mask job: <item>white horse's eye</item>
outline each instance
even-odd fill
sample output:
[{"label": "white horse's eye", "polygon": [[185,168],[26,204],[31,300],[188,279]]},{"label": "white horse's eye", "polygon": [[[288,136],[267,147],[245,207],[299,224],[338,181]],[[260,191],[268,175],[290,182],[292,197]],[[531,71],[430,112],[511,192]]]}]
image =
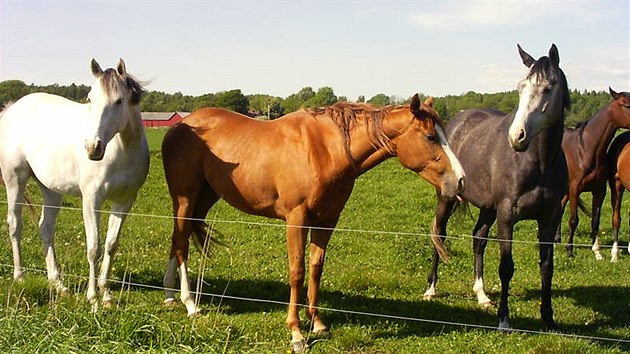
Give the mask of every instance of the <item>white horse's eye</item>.
[{"label": "white horse's eye", "polygon": [[120,98],[116,100],[115,103],[117,105],[118,105],[122,104],[123,100],[123,98]]}]

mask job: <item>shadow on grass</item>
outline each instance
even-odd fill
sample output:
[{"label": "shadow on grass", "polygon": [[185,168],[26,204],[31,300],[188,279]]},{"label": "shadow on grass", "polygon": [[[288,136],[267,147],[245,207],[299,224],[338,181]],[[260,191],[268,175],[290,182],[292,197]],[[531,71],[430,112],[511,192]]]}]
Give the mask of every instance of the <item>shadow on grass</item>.
[{"label": "shadow on grass", "polygon": [[[423,301],[420,294],[413,300],[395,299],[388,299],[386,294],[376,297],[358,295],[340,291],[328,291],[323,288],[320,292],[320,303],[323,320],[332,328],[346,324],[371,326],[382,328],[381,337],[388,338],[403,338],[411,336],[426,336],[477,329],[481,326],[492,332],[497,325],[496,306],[486,310],[475,306],[471,297],[471,308],[445,304],[443,300]],[[240,314],[277,311],[286,311],[289,294],[289,285],[278,281],[247,279],[230,280],[222,278],[205,278],[201,303],[210,306],[219,306],[224,314]],[[575,287],[565,290],[554,290],[553,296],[570,298],[575,301],[576,306],[588,308],[602,315],[594,323],[564,325],[562,319],[556,318],[562,333],[606,338],[607,334],[599,330],[604,327],[610,329],[624,328],[630,326],[630,318],[628,314],[627,298],[630,289],[623,287]],[[537,332],[543,329],[542,321],[537,318],[511,316],[511,324],[518,329]],[[162,287],[161,274],[134,274],[133,279],[143,279],[143,283],[157,287]],[[603,346],[630,350],[630,344],[592,339]],[[535,288],[525,292],[525,300],[539,299],[541,292]],[[385,327],[394,323],[396,328],[390,330]],[[440,299],[447,299],[450,294],[442,294]],[[300,313],[304,320],[304,311]]]}]

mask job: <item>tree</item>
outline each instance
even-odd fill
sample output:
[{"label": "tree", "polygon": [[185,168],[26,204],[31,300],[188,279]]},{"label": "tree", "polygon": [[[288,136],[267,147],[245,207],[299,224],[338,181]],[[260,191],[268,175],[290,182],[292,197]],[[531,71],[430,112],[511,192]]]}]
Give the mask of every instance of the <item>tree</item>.
[{"label": "tree", "polygon": [[367,103],[373,104],[379,106],[385,106],[390,105],[390,97],[382,93],[379,93],[368,100]]},{"label": "tree", "polygon": [[215,100],[214,104],[216,107],[220,107],[244,114],[248,113],[249,102],[247,97],[243,95],[240,89],[235,89],[228,91],[220,92],[215,94]]},{"label": "tree", "polygon": [[306,101],[315,96],[315,93],[311,87],[304,87],[298,92],[287,97],[281,104],[282,107],[286,113],[293,112],[299,110],[303,106]]},{"label": "tree", "polygon": [[334,93],[332,88],[328,87],[323,87],[318,89],[317,93],[309,99],[304,103],[304,107],[310,108],[315,107],[324,107],[329,106],[337,102],[338,98]]},{"label": "tree", "polygon": [[30,93],[30,88],[23,81],[17,80],[10,80],[6,81],[0,82],[0,104],[3,106],[9,102],[13,102],[17,100],[26,94]]}]

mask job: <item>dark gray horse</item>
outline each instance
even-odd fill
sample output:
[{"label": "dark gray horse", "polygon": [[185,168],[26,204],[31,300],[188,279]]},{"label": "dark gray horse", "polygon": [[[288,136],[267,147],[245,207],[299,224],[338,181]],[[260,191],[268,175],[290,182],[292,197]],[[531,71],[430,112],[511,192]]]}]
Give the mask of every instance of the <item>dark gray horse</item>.
[{"label": "dark gray horse", "polygon": [[[475,281],[473,288],[481,305],[490,305],[490,299],[485,295],[483,277],[483,258],[489,230],[496,219],[500,251],[499,275],[501,280],[501,299],[498,312],[500,330],[509,330],[508,289],[515,270],[512,253],[513,226],[521,220],[536,220],[538,224],[538,233],[542,287],[540,314],[547,328],[555,328],[551,300],[551,286],[553,271],[553,247],[554,237],[562,216],[561,201],[566,192],[568,176],[565,157],[561,148],[565,111],[570,103],[569,92],[565,76],[560,68],[557,47],[552,45],[548,55],[535,60],[518,46],[519,53],[523,62],[530,70],[526,77],[518,83],[519,103],[518,109],[507,115],[498,111],[473,109],[464,111],[455,116],[445,128],[453,150],[467,174],[467,185],[462,197],[480,209],[478,220],[474,229]],[[432,230],[438,241],[444,239],[448,220],[457,202],[440,197]],[[433,241],[436,245],[426,298],[431,299],[435,294],[439,256],[446,254],[442,242]]]}]

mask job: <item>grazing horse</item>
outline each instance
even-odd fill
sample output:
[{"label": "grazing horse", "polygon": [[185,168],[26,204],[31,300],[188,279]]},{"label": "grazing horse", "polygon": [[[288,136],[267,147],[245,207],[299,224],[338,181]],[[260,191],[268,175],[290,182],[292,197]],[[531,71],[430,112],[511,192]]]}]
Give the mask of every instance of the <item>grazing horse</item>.
[{"label": "grazing horse", "polygon": [[0,119],[0,166],[6,187],[8,208],[7,220],[14,261],[14,279],[21,280],[23,276],[20,248],[22,229],[21,212],[27,180],[33,176],[42,191],[44,204],[39,224],[49,282],[59,291],[67,291],[60,278],[54,247],[55,223],[64,195],[82,196],[83,215],[87,242],[87,257],[89,265],[89,276],[87,299],[97,310],[97,263],[101,253],[99,237],[100,209],[105,200],[111,200],[111,212],[98,284],[102,292],[102,303],[107,306],[113,300],[108,286],[112,259],[117,248],[121,226],[147,176],[149,165],[148,147],[142,124],[139,105],[144,89],[127,71],[122,58],[116,69],[103,70],[94,59],[91,64],[91,70],[96,79],[88,95],[89,102],[83,104],[71,101],[59,96],[43,93],[33,93],[22,98],[4,110]]},{"label": "grazing horse", "polygon": [[187,271],[189,236],[193,233],[204,242],[203,223],[199,221],[220,198],[245,213],[285,220],[289,269],[290,297],[286,324],[292,335],[291,345],[294,351],[302,351],[306,345],[300,329],[299,306],[305,275],[305,247],[310,229],[310,260],[307,317],[312,321],[314,333],[326,332],[327,328],[320,318],[317,306],[326,248],[334,228],[353,188],[356,178],[388,158],[397,156],[402,165],[417,173],[433,185],[444,197],[452,197],[463,190],[464,172],[450,149],[430,98],[423,105],[415,94],[408,106],[389,106],[381,109],[367,104],[339,103],[327,108],[308,111],[301,110],[272,121],[258,121],[224,109],[204,108],[197,110],[169,130],[164,138],[162,148],[164,169],[175,215],[169,264],[164,279],[167,304],[175,301],[174,291],[176,270],[180,269],[181,299],[191,316],[199,311],[190,294]]},{"label": "grazing horse", "polygon": [[[620,94],[609,88],[613,100],[591,118],[581,123],[574,129],[565,128],[562,143],[562,147],[566,157],[569,174],[569,185],[568,194],[563,198],[562,205],[563,211],[568,200],[570,204],[569,232],[566,247],[568,257],[573,257],[573,242],[574,234],[579,222],[578,214],[579,196],[582,192],[590,191],[592,195],[592,208],[591,231],[592,249],[597,260],[602,260],[598,238],[601,210],[606,193],[606,183],[609,178],[610,168],[607,150],[618,128],[630,128],[630,112],[627,106],[630,99],[630,94],[626,93]],[[611,261],[616,262],[617,254],[613,251]],[[560,241],[560,227],[555,240]]]},{"label": "grazing horse", "polygon": [[[455,154],[462,164],[467,175],[467,185],[462,197],[480,209],[479,215],[473,234],[475,281],[473,288],[481,305],[490,305],[490,299],[485,295],[483,277],[483,257],[490,228],[496,219],[500,251],[499,275],[501,280],[501,299],[498,312],[500,330],[510,330],[508,300],[509,285],[514,273],[514,265],[512,253],[513,226],[521,220],[532,219],[537,220],[542,288],[540,309],[543,321],[548,328],[556,328],[551,305],[551,285],[553,270],[553,248],[554,236],[562,216],[561,201],[566,192],[567,180],[567,169],[564,155],[561,148],[565,109],[571,104],[565,76],[559,66],[559,56],[556,46],[552,45],[548,55],[535,60],[518,46],[520,57],[529,71],[525,78],[518,83],[519,99],[518,108],[507,115],[495,110],[472,109],[461,112],[450,121],[446,128],[446,134]],[[456,204],[456,200],[439,198],[432,233],[441,236],[441,241],[445,238],[448,220]],[[430,299],[435,295],[439,257],[444,257],[446,251],[442,242],[434,242],[437,247],[433,255],[432,270],[428,277],[429,287],[424,297]]]}]

